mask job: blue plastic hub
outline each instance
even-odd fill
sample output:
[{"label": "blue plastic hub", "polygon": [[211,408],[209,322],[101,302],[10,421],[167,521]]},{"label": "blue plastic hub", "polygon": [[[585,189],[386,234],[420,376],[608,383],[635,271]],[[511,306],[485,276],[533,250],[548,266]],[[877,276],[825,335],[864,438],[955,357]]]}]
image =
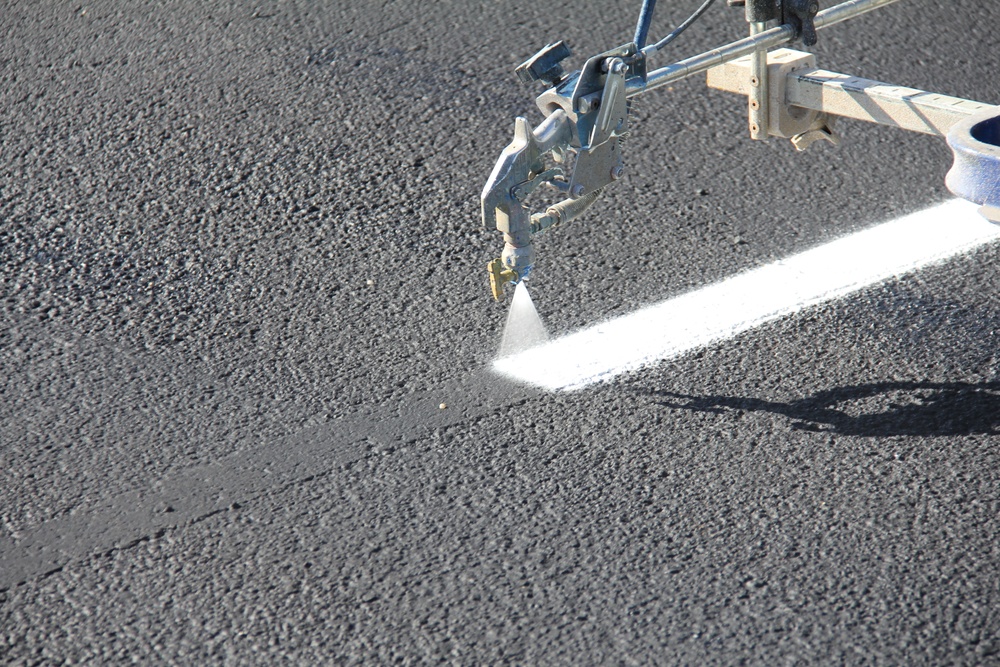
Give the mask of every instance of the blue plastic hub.
[{"label": "blue plastic hub", "polygon": [[955,195],[983,206],[982,213],[995,222],[1000,222],[1000,137],[1000,107],[996,107],[971,117],[955,125],[946,137],[954,155],[954,163],[946,178],[946,185]]}]

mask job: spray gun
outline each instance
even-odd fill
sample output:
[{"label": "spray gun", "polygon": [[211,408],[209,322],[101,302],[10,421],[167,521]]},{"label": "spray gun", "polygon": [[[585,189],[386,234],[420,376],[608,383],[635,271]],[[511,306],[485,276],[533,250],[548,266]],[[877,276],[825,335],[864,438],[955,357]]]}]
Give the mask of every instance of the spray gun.
[{"label": "spray gun", "polygon": [[[531,238],[556,224],[574,220],[595,202],[604,188],[624,175],[622,146],[629,129],[629,99],[695,74],[706,73],[709,87],[748,96],[748,130],[751,139],[788,138],[797,150],[804,150],[817,141],[840,143],[833,124],[837,117],[849,117],[947,138],[956,159],[945,183],[955,194],[980,204],[983,215],[1000,223],[1000,107],[817,69],[813,54],[782,47],[800,39],[806,47],[816,43],[818,30],[892,3],[898,0],[849,0],[819,12],[818,0],[727,0],[727,5],[744,7],[750,36],[655,70],[647,70],[647,61],[702,16],[714,0],[706,0],[687,20],[657,43],[646,44],[656,0],[644,0],[633,41],[587,59],[582,69],[567,74],[561,65],[572,53],[563,41],[547,45],[515,70],[522,83],[542,82],[548,88],[535,100],[546,119],[533,130],[522,116],[515,120],[514,140],[504,149],[481,195],[483,224],[504,234],[503,255],[487,264],[492,294],[499,301],[506,285],[525,279],[536,261]],[[563,199],[540,213],[531,213],[526,200],[540,186],[555,189]]]},{"label": "spray gun", "polygon": [[[569,47],[561,40],[544,48],[515,71],[524,83],[541,81],[551,86],[536,102],[547,118],[533,130],[524,118],[516,118],[514,140],[504,150],[482,192],[482,213],[484,224],[503,232],[505,244],[502,256],[488,265],[493,296],[499,300],[505,283],[517,283],[526,277],[534,264],[532,237],[555,224],[575,219],[595,201],[604,187],[623,175],[621,140],[628,128],[627,80],[645,78],[644,57],[633,43],[589,59],[582,70],[567,75],[559,64],[571,55]],[[566,196],[542,213],[531,214],[525,204],[527,197],[541,185],[555,188]],[[546,159],[550,155],[553,164],[548,168]]]}]

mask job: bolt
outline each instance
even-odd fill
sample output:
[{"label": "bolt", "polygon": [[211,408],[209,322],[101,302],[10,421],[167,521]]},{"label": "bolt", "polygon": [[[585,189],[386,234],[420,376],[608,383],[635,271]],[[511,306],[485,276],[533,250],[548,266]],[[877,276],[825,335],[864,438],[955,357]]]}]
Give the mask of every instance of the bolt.
[{"label": "bolt", "polygon": [[581,97],[579,101],[580,112],[585,114],[600,108],[600,98]]},{"label": "bolt", "polygon": [[584,192],[584,185],[578,184],[572,188],[571,195],[575,198],[582,196]]},{"label": "bolt", "polygon": [[751,76],[750,81],[750,82],[753,87],[757,87],[760,83],[758,77],[754,76]]},{"label": "bolt", "polygon": [[751,100],[749,105],[752,110],[758,110],[760,106],[758,101],[756,100]]},{"label": "bolt", "polygon": [[623,174],[623,165],[618,165],[611,169],[610,176],[612,180],[616,180],[620,179]]}]

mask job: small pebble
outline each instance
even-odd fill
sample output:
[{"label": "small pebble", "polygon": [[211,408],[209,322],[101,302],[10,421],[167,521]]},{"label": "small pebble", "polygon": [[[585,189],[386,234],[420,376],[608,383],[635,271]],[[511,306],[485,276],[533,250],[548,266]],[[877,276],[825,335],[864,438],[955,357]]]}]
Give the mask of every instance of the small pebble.
[{"label": "small pebble", "polygon": [[374,280],[370,279],[367,279],[366,281],[366,285],[369,286],[373,286],[374,284]]},{"label": "small pebble", "polygon": [[440,403],[439,408],[439,409],[443,409],[442,410],[447,408],[447,404],[445,403]]}]

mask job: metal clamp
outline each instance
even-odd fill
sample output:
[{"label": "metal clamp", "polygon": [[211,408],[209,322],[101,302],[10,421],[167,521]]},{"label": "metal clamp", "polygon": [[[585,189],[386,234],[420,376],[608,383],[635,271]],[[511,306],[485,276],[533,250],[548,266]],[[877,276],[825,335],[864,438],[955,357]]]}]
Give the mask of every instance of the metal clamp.
[{"label": "metal clamp", "polygon": [[[779,49],[768,53],[767,67],[769,84],[766,126],[765,131],[770,136],[791,139],[798,150],[803,150],[818,139],[825,139],[835,144],[840,141],[833,129],[832,117],[822,111],[789,104],[789,82],[795,73],[815,69],[816,59],[813,54],[790,49]],[[750,75],[753,56],[747,56],[708,70],[707,83],[708,87],[749,96],[752,90]]]}]

